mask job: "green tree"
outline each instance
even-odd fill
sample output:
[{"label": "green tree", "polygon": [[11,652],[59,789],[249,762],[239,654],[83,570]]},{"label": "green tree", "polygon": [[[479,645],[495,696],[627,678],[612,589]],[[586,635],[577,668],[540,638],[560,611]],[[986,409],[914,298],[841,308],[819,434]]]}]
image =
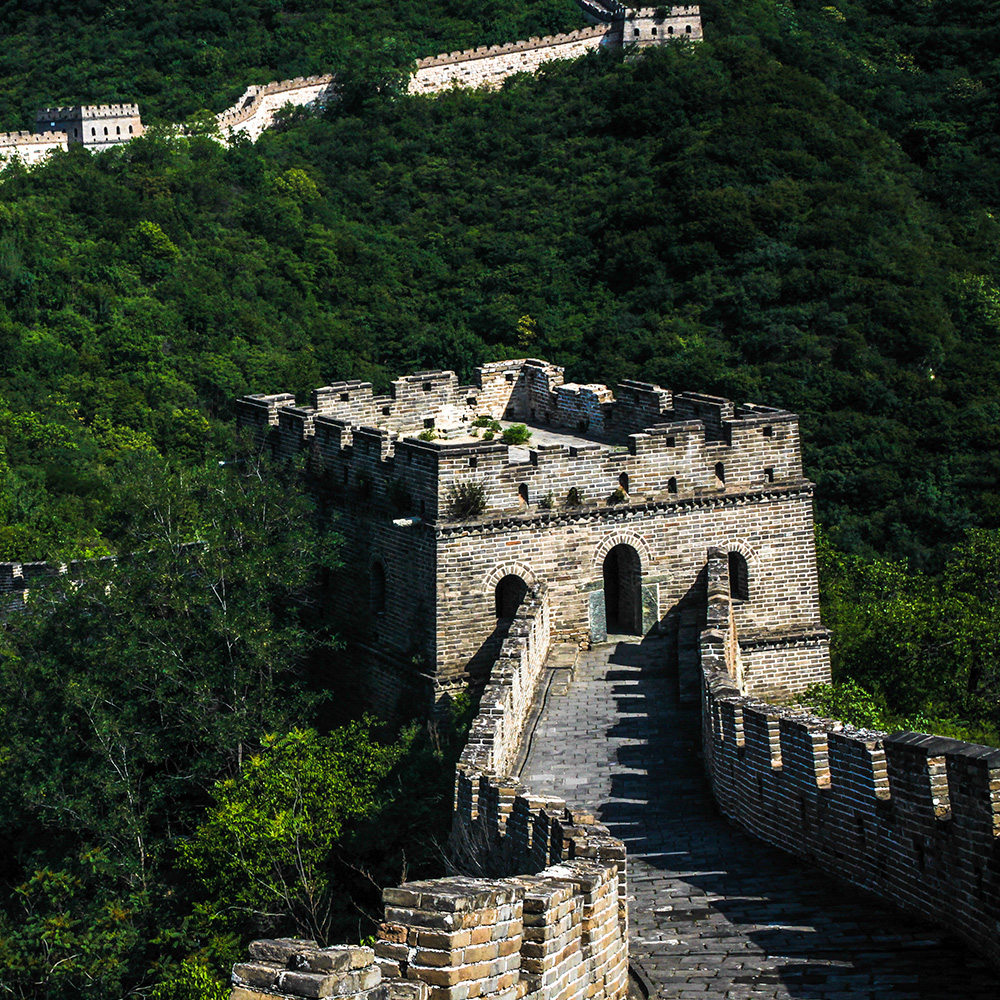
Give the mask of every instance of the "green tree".
[{"label": "green tree", "polygon": [[[248,458],[234,465],[177,474],[160,461],[141,457],[121,460],[108,506],[120,547],[117,558],[70,565],[67,574],[33,588],[25,609],[3,622],[0,674],[0,814],[10,854],[4,871],[10,885],[28,884],[29,894],[15,889],[6,906],[11,915],[29,898],[37,920],[46,925],[65,911],[83,927],[95,907],[128,907],[140,943],[129,957],[134,973],[142,967],[143,950],[152,947],[156,918],[175,919],[187,892],[173,873],[170,841],[192,827],[207,785],[225,775],[237,774],[263,732],[285,729],[310,717],[317,700],[306,687],[306,671],[323,633],[313,614],[313,587],[323,565],[331,565],[333,540],[292,476],[282,477]],[[48,873],[42,887],[65,872],[82,848],[102,861],[102,875],[81,914],[81,893],[65,904],[32,888],[32,872]],[[20,935],[17,955],[36,946],[39,968],[49,947],[45,934]],[[70,976],[71,963],[53,964],[45,989]],[[108,976],[124,976],[123,968],[108,960]],[[92,972],[76,968],[78,987]],[[0,981],[15,972],[0,967]]]},{"label": "green tree", "polygon": [[260,927],[291,923],[296,933],[326,943],[343,921],[342,910],[350,910],[350,896],[337,880],[334,856],[350,826],[373,814],[379,806],[379,787],[402,754],[401,746],[381,746],[371,738],[371,722],[355,722],[324,737],[311,730],[294,729],[287,734],[265,736],[260,751],[247,761],[239,775],[216,784],[213,794],[214,802],[192,838],[181,849],[186,864],[221,906],[244,909]]}]

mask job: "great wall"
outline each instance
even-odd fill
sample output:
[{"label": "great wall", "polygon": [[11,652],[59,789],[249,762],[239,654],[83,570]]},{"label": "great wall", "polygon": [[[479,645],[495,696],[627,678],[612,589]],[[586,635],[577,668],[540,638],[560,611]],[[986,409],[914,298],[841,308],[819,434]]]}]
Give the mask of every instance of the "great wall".
[{"label": "great wall", "polygon": [[[316,390],[310,407],[283,393],[241,399],[238,419],[278,456],[307,455],[343,508],[349,558],[365,578],[358,629],[350,638],[365,668],[362,694],[391,713],[415,694],[425,705],[472,684],[481,704],[456,770],[451,874],[384,890],[385,919],[373,948],[281,939],[256,942],[233,971],[233,1000],[336,996],[360,1000],[620,1000],[630,988],[656,997],[826,997],[825,991],[762,992],[767,966],[705,946],[696,978],[693,957],[677,958],[676,938],[649,931],[705,919],[698,886],[708,872],[681,872],[668,890],[651,875],[633,828],[677,791],[651,764],[656,787],[581,800],[595,746],[627,756],[630,743],[610,736],[638,714],[630,688],[600,731],[557,731],[571,776],[538,777],[554,768],[534,730],[548,719],[553,684],[568,700],[588,684],[582,658],[593,657],[606,690],[623,683],[628,655],[676,693],[675,720],[700,711],[700,747],[709,790],[721,813],[752,836],[889,903],[958,934],[995,967],[1000,965],[1000,750],[922,734],[869,732],[788,707],[787,698],[829,675],[828,637],[819,620],[809,483],[802,476],[796,418],[783,411],[628,383],[618,389],[563,383],[561,370],[536,360],[483,366],[473,386],[460,386],[452,372],[420,373],[397,380],[388,396],[376,396],[368,383],[339,383]],[[409,93],[435,93],[453,86],[496,86],[506,77],[607,44],[610,24],[562,35],[436,56],[419,62]],[[332,75],[253,86],[218,119],[221,135],[257,138],[285,104],[306,105],[333,96]],[[0,150],[31,164],[69,143],[67,131],[0,135]],[[9,562],[0,566],[0,590],[14,606],[58,568]],[[475,416],[532,424],[535,442],[524,448],[470,434]],[[978,976],[985,992],[969,992],[955,967],[956,991],[910,984],[903,969],[899,997],[994,997],[995,971]],[[701,35],[698,7],[673,8],[677,26],[656,18],[628,29]],[[121,106],[61,110],[81,128],[115,128]],[[458,517],[453,501],[465,484],[487,484],[481,508]],[[878,963],[863,992],[848,992],[836,974],[830,996],[887,996]],[[667,707],[653,699],[643,710],[652,721]],[[627,822],[610,805],[633,802]],[[838,965],[827,957],[794,969]],[[878,934],[860,945],[879,954]],[[861,894],[851,906],[872,908]]]},{"label": "great wall", "polygon": [[[629,957],[629,924],[650,912],[629,913],[627,841],[570,794],[592,780],[587,759],[606,741],[586,735],[589,710],[559,740],[559,753],[578,761],[565,788],[519,778],[522,769],[549,771],[531,738],[556,673],[585,655],[598,658],[613,679],[615,650],[633,647],[670,683],[680,712],[700,712],[704,770],[719,809],[743,830],[909,912],[933,917],[999,965],[1000,751],[920,734],[867,733],[761,699],[790,696],[829,675],[828,636],[819,624],[810,485],[802,476],[796,417],[784,411],[629,382],[617,388],[566,383],[557,367],[531,359],[485,364],[467,387],[450,372],[425,372],[397,379],[384,397],[366,383],[338,383],[316,390],[310,407],[283,393],[243,397],[237,422],[280,458],[305,454],[340,511],[346,559],[355,569],[347,614],[368,605],[367,625],[350,636],[368,702],[391,714],[402,690],[410,701],[423,683],[425,704],[466,686],[482,687],[480,708],[456,771],[452,864],[464,874],[385,890],[386,919],[372,955],[386,997],[414,987],[430,1000],[620,997],[625,966],[642,967],[638,954]],[[234,1000],[295,994],[278,963],[236,967]],[[518,420],[533,432],[526,446],[495,440],[491,429]],[[483,487],[476,510],[457,509],[463,483]],[[622,833],[634,830],[663,788],[655,789]],[[432,673],[417,676],[406,666],[417,649]],[[608,736],[635,712],[616,710]],[[614,886],[617,906],[593,910]],[[429,951],[427,933],[446,926]],[[486,670],[476,664],[490,650]]]},{"label": "great wall", "polygon": [[[929,1000],[993,996],[1000,956],[1000,750],[922,734],[867,732],[795,709],[793,694],[828,673],[827,635],[819,624],[809,482],[802,478],[796,417],[783,411],[628,382],[617,389],[564,382],[561,368],[526,358],[483,365],[472,385],[460,385],[453,372],[425,372],[397,379],[382,397],[367,382],[337,383],[315,390],[311,407],[284,393],[243,397],[238,424],[281,459],[303,455],[335,507],[352,575],[345,606],[357,693],[388,716],[423,699],[424,710],[469,685],[480,693],[479,709],[456,769],[450,869],[444,877],[384,890],[385,919],[372,949],[287,940],[257,942],[234,970],[233,1000],[330,995],[375,1000],[579,1000],[625,996],[629,969],[649,995],[751,997],[828,996],[824,993],[740,991],[740,983],[772,984],[776,965],[789,977],[828,977],[834,996],[875,996],[892,966],[905,996]],[[892,911],[864,934],[855,925],[873,906],[863,895],[846,899],[837,946],[870,992],[837,993],[845,962],[810,940],[807,960],[793,961],[738,934],[726,912],[757,906],[756,936],[775,924],[774,905],[718,889],[708,910],[697,902],[718,865],[745,865],[717,821],[702,812],[685,821],[684,804],[705,779],[718,811],[752,836],[806,862],[792,883],[830,875],[964,939],[993,969],[941,942],[923,923],[904,933]],[[936,962],[959,962],[963,974],[907,993],[908,948],[930,941]],[[58,567],[3,564],[0,587],[14,606]],[[670,764],[662,727],[688,735],[701,752]],[[688,841],[701,837],[726,844],[693,870],[664,860],[696,856]],[[533,433],[527,443],[505,444],[493,431],[523,420]],[[457,503],[462,483],[479,486],[474,510]],[[774,888],[792,863],[774,861],[767,877]],[[798,918],[818,922],[825,905],[817,901]],[[695,941],[695,949],[677,958],[678,934]],[[777,912],[804,905],[777,897]]]},{"label": "great wall", "polygon": [[[516,73],[533,72],[547,61],[573,59],[602,46],[623,47],[663,44],[682,38],[697,40],[703,36],[698,6],[626,10],[612,0],[606,6],[593,0],[580,0],[586,17],[602,23],[568,33],[445,53],[418,60],[408,83],[409,95],[436,94],[453,87],[494,88]],[[136,104],[115,104],[42,109],[36,114],[36,132],[0,132],[0,162],[16,159],[26,165],[35,165],[57,150],[65,150],[73,143],[99,152],[141,135],[143,128]],[[255,142],[264,130],[272,126],[279,111],[285,106],[304,107],[336,98],[336,78],[331,74],[277,81],[248,87],[235,104],[216,116],[217,138],[226,144],[239,134]]]}]

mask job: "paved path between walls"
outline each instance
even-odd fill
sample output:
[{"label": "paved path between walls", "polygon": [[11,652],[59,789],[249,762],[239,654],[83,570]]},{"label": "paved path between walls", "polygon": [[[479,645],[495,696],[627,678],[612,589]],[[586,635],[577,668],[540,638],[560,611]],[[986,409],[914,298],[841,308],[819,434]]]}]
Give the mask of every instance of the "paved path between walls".
[{"label": "paved path between walls", "polygon": [[574,668],[563,651],[551,660],[550,687],[527,752],[521,777],[532,792],[556,794],[575,806],[591,808],[626,845],[629,853],[630,932],[632,959],[654,998],[689,1000],[762,998],[797,1000],[999,1000],[1000,975],[943,932],[917,922],[856,889],[840,884],[740,832],[717,813],[703,777],[698,708],[678,705],[676,679],[662,665],[668,657],[664,639],[607,644],[581,654]]}]

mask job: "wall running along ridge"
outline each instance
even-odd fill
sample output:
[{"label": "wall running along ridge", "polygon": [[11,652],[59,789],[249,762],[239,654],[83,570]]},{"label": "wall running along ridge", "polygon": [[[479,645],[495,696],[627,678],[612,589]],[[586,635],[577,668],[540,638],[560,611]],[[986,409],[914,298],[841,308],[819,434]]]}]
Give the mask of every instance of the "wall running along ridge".
[{"label": "wall running along ridge", "polygon": [[[434,94],[453,87],[495,88],[515,73],[536,71],[544,62],[576,58],[605,44],[612,47],[661,45],[677,39],[701,40],[702,32],[699,6],[672,7],[670,15],[657,16],[655,8],[644,8],[602,24],[559,35],[531,38],[506,44],[445,53],[419,60],[408,86],[409,94]],[[38,163],[55,150],[68,148],[66,143],[78,141],[98,151],[123,143],[143,132],[137,106],[132,104],[40,109],[36,116],[38,123],[62,121],[67,133],[51,130],[35,134],[22,132],[0,133],[0,161],[17,158],[27,165]],[[221,141],[226,144],[240,134],[255,142],[263,131],[273,125],[280,110],[287,105],[302,107],[336,97],[335,77],[328,73],[250,86],[233,106],[216,116]],[[90,129],[97,129],[97,138],[91,136]],[[124,132],[130,123],[134,131]]]},{"label": "wall running along ridge", "polygon": [[760,702],[741,693],[740,647],[730,605],[727,554],[716,550],[709,554],[709,609],[701,643],[704,746],[707,773],[721,810],[753,835],[957,933],[995,964],[1000,960],[1000,750],[914,732],[888,734],[863,730]]},{"label": "wall running along ridge", "polygon": [[234,966],[232,1000],[264,1000],[275,997],[343,997],[359,1000],[585,1000],[592,998],[622,1000],[626,995],[628,958],[624,847],[587,813],[570,811],[561,799],[534,797],[503,772],[516,755],[550,641],[547,593],[540,587],[522,601],[492,673],[467,745],[457,767],[453,845],[455,854],[473,874],[410,883],[383,891],[385,915],[373,950],[360,947],[318,948],[314,941],[260,940],[250,946],[250,961]]}]

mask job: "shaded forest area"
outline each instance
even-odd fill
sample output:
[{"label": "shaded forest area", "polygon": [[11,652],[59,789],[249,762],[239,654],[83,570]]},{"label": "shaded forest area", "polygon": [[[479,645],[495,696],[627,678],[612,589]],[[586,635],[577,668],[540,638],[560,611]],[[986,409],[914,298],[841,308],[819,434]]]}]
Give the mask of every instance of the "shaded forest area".
[{"label": "shaded forest area", "polygon": [[[581,382],[636,378],[790,408],[801,414],[807,473],[817,482],[824,595],[840,683],[826,704],[882,727],[904,723],[995,740],[1000,699],[1000,627],[993,609],[1000,584],[1000,264],[999,11],[992,3],[705,3],[706,42],[622,57],[604,52],[512,80],[499,92],[407,99],[397,93],[408,60],[430,52],[580,26],[569,3],[372,5],[361,10],[299,2],[201,6],[177,1],[136,5],[3,4],[0,125],[23,128],[36,104],[137,98],[147,121],[169,122],[226,106],[249,82],[338,69],[345,98],[313,113],[291,112],[257,143],[223,148],[206,135],[179,140],[163,128],[105,155],[74,149],[31,171],[9,165],[0,178],[0,560],[150,553],[54,598],[4,628],[0,682],[0,980],[19,997],[143,995],[164,1000],[225,995],[214,976],[259,929],[334,937],[366,934],[379,882],[440,864],[433,840],[391,839],[441,820],[412,816],[418,806],[447,808],[449,763],[461,738],[461,719],[436,733],[325,726],[323,653],[332,643],[304,585],[336,560],[335,531],[294,475],[233,458],[232,400],[246,391],[307,391],[340,377],[386,382],[411,368],[454,367],[466,378],[481,361],[529,354],[554,360]],[[310,859],[301,881],[287,878],[289,850]],[[238,836],[244,868],[227,868],[230,837]],[[270,838],[248,836],[281,814]]]}]

